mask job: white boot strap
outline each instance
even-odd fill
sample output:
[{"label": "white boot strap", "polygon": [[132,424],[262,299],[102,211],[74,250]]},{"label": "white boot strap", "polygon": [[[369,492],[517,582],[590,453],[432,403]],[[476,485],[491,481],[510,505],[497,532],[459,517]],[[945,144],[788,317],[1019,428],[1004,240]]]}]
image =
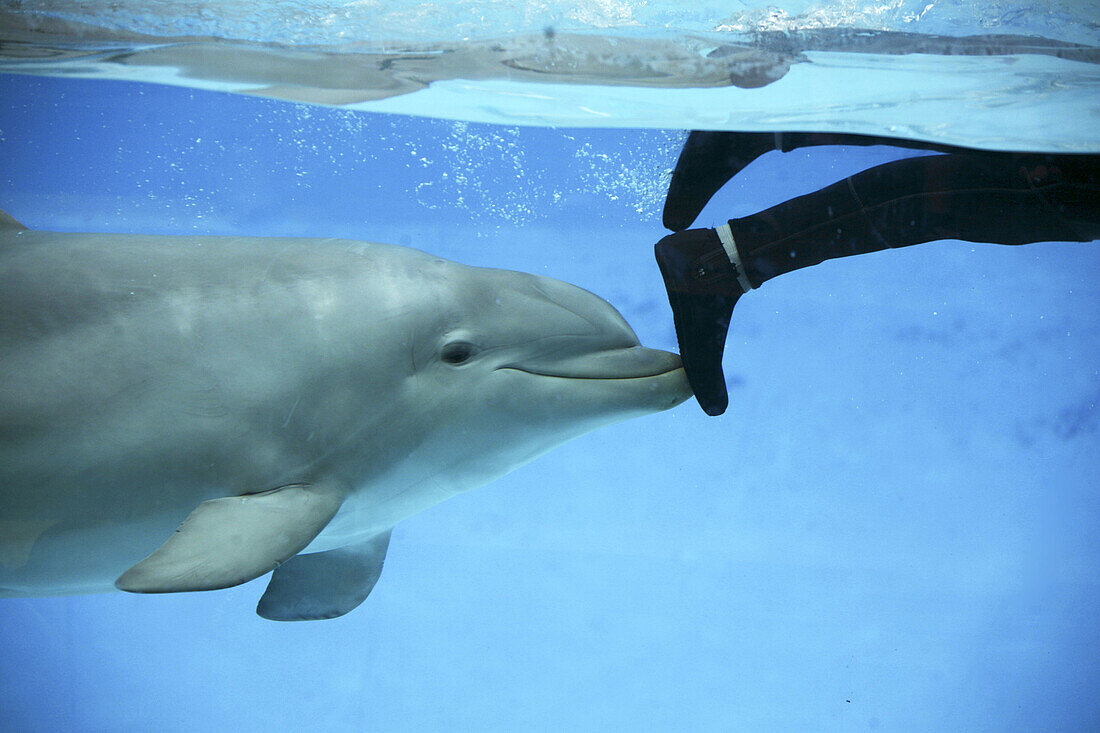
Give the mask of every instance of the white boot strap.
[{"label": "white boot strap", "polygon": [[737,279],[744,293],[749,292],[753,287],[746,275],[738,253],[735,241],[732,234],[731,228],[728,223],[716,227],[716,231],[726,253],[737,274]]}]

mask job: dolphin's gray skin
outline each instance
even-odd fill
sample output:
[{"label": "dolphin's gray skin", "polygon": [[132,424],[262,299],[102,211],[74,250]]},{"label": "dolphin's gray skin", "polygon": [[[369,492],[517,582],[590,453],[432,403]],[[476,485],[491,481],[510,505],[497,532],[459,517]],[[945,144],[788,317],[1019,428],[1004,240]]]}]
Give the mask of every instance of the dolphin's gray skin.
[{"label": "dolphin's gray skin", "polygon": [[31,231],[0,214],[0,595],[45,595],[103,591],[168,592],[224,588],[275,571],[257,612],[279,621],[342,616],[365,599],[378,577],[394,524],[459,492],[487,483],[564,441],[605,424],[673,407],[690,395],[677,355],[642,348],[632,330],[610,304],[572,285],[528,274],[464,266],[403,247],[338,240],[71,234]]}]

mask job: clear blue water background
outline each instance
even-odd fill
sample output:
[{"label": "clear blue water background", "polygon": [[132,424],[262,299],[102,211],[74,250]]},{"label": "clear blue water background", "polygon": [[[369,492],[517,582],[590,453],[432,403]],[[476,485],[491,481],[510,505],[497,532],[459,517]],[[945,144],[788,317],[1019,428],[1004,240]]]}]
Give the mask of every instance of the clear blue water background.
[{"label": "clear blue water background", "polygon": [[[732,407],[722,419],[707,419],[693,403],[581,437],[492,485],[452,500],[397,526],[382,579],[364,606],[340,620],[295,624],[266,623],[252,613],[264,579],[227,591],[157,597],[122,595],[0,601],[0,728],[23,731],[86,730],[547,730],[1093,730],[1100,726],[1100,497],[1097,490],[1100,380],[1100,250],[1093,244],[1044,243],[1015,248],[948,242],[827,263],[771,281],[737,306],[726,355]],[[469,263],[537,272],[579,284],[612,301],[649,346],[675,349],[670,313],[652,255],[667,172],[679,150],[682,132],[513,128],[368,114],[151,85],[0,76],[0,207],[32,227],[75,230],[353,237],[405,244]],[[904,153],[876,148],[768,153],[704,210],[701,226],[747,214]]]}]

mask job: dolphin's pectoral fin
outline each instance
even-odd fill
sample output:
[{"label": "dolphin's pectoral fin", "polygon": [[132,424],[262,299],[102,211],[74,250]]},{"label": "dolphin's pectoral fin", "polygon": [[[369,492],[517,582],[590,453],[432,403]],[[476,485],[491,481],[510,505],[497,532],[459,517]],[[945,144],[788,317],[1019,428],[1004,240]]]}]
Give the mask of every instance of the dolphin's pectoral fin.
[{"label": "dolphin's pectoral fin", "polygon": [[161,547],[125,572],[114,584],[123,591],[151,593],[209,590],[230,587],[248,581],[272,570],[304,548],[329,522],[340,506],[342,494],[323,485],[296,484],[263,493],[214,499],[201,503]]},{"label": "dolphin's pectoral fin", "polygon": [[380,576],[390,537],[388,530],[363,543],[325,552],[297,555],[278,567],[273,574],[268,586],[257,607],[257,613],[266,619],[284,621],[328,619],[344,615],[359,605],[369,594]]}]

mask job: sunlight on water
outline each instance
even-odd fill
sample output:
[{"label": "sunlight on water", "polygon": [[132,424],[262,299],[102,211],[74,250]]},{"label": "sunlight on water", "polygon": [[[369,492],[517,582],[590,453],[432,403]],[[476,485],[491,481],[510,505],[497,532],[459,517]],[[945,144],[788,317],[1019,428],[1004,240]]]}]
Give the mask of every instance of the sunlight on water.
[{"label": "sunlight on water", "polygon": [[1096,44],[1098,11],[1096,4],[1055,0],[1038,0],[1025,4],[1000,0],[984,3],[979,14],[968,0],[835,0],[828,2],[805,0],[778,0],[758,8],[745,3],[687,2],[680,0],[577,0],[504,3],[487,0],[457,0],[440,4],[423,0],[290,0],[272,4],[213,0],[197,3],[174,0],[145,0],[121,3],[108,0],[46,0],[33,3],[5,0],[0,8],[37,14],[121,31],[167,36],[213,36],[243,40],[298,44],[369,43],[474,39],[521,33],[539,33],[546,29],[629,32],[728,32],[787,31],[846,26],[871,29],[961,35],[989,33],[1037,33],[1065,41]]},{"label": "sunlight on water", "polygon": [[[470,3],[377,5],[373,3],[280,4],[278,14],[265,5],[146,3],[0,5],[0,72],[147,81],[361,110],[514,126],[756,130],[814,130],[907,137],[989,149],[1087,151],[1100,144],[1083,121],[1095,114],[1100,85],[1097,6],[995,5],[979,14],[963,13],[960,3],[844,2],[826,4],[799,3],[727,13],[708,6],[688,11],[674,4],[612,3],[589,5]],[[513,216],[522,216],[523,202],[504,203]],[[455,14],[478,18],[475,34]],[[444,194],[438,190],[421,192],[427,202]],[[397,41],[411,27],[419,33]]]}]

